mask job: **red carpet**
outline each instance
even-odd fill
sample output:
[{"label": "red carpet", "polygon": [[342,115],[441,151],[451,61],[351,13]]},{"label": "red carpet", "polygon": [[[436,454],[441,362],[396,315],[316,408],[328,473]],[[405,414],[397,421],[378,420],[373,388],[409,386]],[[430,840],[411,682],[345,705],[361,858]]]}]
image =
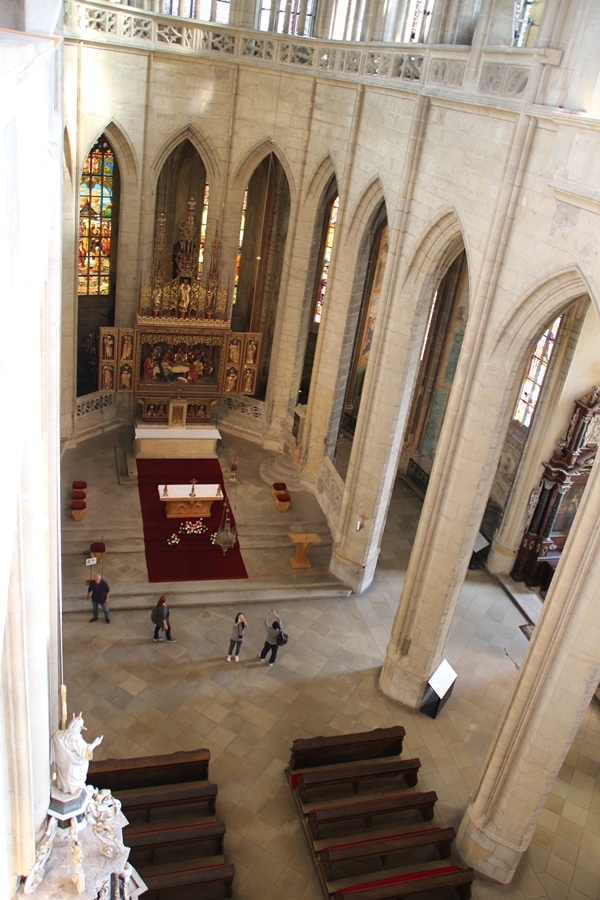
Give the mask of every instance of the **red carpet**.
[{"label": "red carpet", "polygon": [[[226,496],[221,467],[217,459],[137,459],[139,493],[142,513],[147,570],[150,583],[167,582],[239,579],[248,577],[239,548],[238,543],[224,555],[220,547],[213,545],[210,539],[219,527],[222,515],[223,503],[213,504],[213,516],[204,518],[207,531],[200,535],[188,535],[179,533],[179,527],[186,519],[166,518],[164,506],[159,497],[157,486],[163,483],[188,483],[194,477],[198,484],[220,483]],[[167,545],[167,538],[177,532],[181,542],[176,546]],[[229,513],[231,524],[235,524],[233,514]]]}]

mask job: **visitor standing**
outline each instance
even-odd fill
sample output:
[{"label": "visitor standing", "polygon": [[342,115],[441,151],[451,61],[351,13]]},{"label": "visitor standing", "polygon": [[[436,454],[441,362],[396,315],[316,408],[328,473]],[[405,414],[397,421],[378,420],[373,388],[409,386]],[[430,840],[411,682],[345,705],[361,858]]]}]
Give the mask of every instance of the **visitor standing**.
[{"label": "visitor standing", "polygon": [[110,623],[110,612],[109,608],[110,588],[107,582],[101,576],[97,572],[88,587],[88,596],[91,600],[93,614],[90,622],[98,621],[98,607],[101,606],[103,610],[107,625]]},{"label": "visitor standing", "polygon": [[268,662],[270,666],[274,665],[276,659],[279,646],[278,641],[278,637],[283,628],[280,616],[272,608],[264,620],[264,624],[267,634],[266,640],[259,656],[260,661],[266,661],[267,654],[270,650],[270,656]]},{"label": "visitor standing", "polygon": [[170,612],[167,601],[166,595],[161,595],[157,604],[157,620],[155,626],[153,641],[157,642],[164,640],[160,635],[161,630],[165,632],[167,642],[174,642],[177,640],[171,636],[170,617]]},{"label": "visitor standing", "polygon": [[242,613],[238,613],[235,618],[231,631],[227,661],[230,662],[233,656],[234,662],[239,662],[239,655],[244,636],[244,631],[249,626]]}]

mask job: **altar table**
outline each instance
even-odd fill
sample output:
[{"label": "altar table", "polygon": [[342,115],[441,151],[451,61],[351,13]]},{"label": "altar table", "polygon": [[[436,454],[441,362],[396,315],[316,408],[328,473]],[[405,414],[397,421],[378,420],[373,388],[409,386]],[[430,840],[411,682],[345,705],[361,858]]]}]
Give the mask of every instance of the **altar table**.
[{"label": "altar table", "polygon": [[188,484],[162,484],[158,485],[159,500],[164,503],[167,518],[185,518],[210,517],[213,502],[224,501],[223,492],[220,484]]},{"label": "altar table", "polygon": [[221,436],[217,428],[202,426],[178,427],[160,426],[152,426],[141,424],[135,427],[135,456],[141,458],[213,458],[217,456],[216,445]]},{"label": "altar table", "polygon": [[320,543],[321,539],[319,535],[315,533],[308,533],[288,533],[288,537],[296,546],[296,552],[294,557],[289,559],[290,566],[294,568],[308,568],[312,567],[311,563],[307,556],[308,551],[313,544]]}]

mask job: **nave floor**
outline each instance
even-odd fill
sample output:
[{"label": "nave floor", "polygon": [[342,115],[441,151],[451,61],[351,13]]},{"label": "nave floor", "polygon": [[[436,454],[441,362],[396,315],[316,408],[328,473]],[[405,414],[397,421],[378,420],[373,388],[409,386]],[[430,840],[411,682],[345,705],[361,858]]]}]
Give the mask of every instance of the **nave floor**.
[{"label": "nave floor", "polygon": [[[436,720],[398,706],[380,694],[378,679],[421,504],[401,481],[395,488],[375,583],[362,595],[301,599],[287,560],[292,553],[288,545],[241,547],[250,576],[240,590],[229,592],[229,583],[212,582],[198,587],[197,595],[177,584],[159,587],[171,597],[174,644],[153,643],[149,609],[157,594],[157,586],[145,584],[142,558],[135,546],[122,554],[108,544],[104,571],[114,597],[112,623],[90,623],[83,582],[87,573],[81,564],[92,525],[97,540],[116,527],[136,531],[136,492],[118,483],[112,437],[105,435],[64,454],[62,483],[67,485],[94,459],[92,507],[78,564],[65,560],[63,579],[73,596],[64,614],[64,664],[70,712],[83,710],[89,739],[105,734],[96,758],[143,755],[205,746],[211,750],[210,778],[220,787],[216,811],[227,827],[225,854],[237,869],[233,895],[239,900],[321,900],[318,884],[284,775],[293,738],[355,731],[396,724],[406,727],[405,755],[422,759],[420,787],[439,793],[434,824],[458,826],[528,644],[520,626],[528,621],[500,586],[483,571],[468,572],[444,655],[459,674],[451,699]],[[600,706],[592,703],[546,805],[530,847],[512,884],[502,887],[478,878],[473,891],[475,900],[509,897],[513,900],[599,900],[600,891]],[[242,532],[244,509],[252,509],[252,530],[274,527],[265,474],[266,452],[236,438],[234,447],[243,472],[235,510]],[[272,669],[256,660],[264,639],[262,617],[273,604],[291,637]],[[239,664],[226,662],[230,623],[241,608],[250,624]],[[257,602],[254,590],[268,572],[280,575],[267,603]],[[296,495],[304,520],[316,521],[311,497]],[[77,540],[77,525],[64,514],[64,534],[70,544]],[[326,558],[316,553],[314,577],[326,575]],[[233,441],[224,435],[223,450],[231,457]],[[281,580],[288,577],[293,588],[287,597]],[[128,591],[137,598],[127,603]]]}]

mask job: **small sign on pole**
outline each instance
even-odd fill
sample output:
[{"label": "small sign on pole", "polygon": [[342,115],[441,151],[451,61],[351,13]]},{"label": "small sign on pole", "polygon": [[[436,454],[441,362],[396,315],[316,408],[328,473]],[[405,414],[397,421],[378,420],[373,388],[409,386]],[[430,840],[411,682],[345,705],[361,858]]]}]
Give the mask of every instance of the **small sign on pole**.
[{"label": "small sign on pole", "polygon": [[91,557],[86,559],[86,566],[91,566],[96,564],[97,562],[97,557]]}]

